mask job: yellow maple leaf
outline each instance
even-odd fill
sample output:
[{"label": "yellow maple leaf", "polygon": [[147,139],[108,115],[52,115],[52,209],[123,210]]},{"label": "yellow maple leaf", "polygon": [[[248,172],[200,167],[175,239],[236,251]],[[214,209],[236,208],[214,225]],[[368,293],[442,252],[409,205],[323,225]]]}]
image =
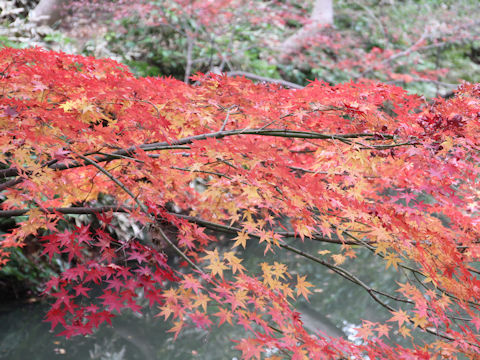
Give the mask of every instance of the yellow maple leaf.
[{"label": "yellow maple leaf", "polygon": [[324,255],[329,254],[331,252],[328,250],[320,250],[316,252],[319,253],[317,254]]},{"label": "yellow maple leaf", "polygon": [[452,137],[446,137],[446,140],[441,143],[442,148],[443,146],[442,153],[447,153],[451,148],[452,150],[453,145],[454,145]]},{"label": "yellow maple leaf", "polygon": [[298,222],[295,224],[295,229],[297,234],[297,236],[298,234],[303,241],[305,237],[311,237],[312,233],[312,228],[304,223]]},{"label": "yellow maple leaf", "polygon": [[287,269],[287,265],[282,263],[279,263],[275,261],[273,267],[272,265],[272,270],[271,274],[277,278],[278,279],[285,279],[285,274],[289,276],[290,278],[290,276],[287,272],[286,274]]},{"label": "yellow maple leaf", "polygon": [[404,338],[408,336],[408,337],[412,337],[411,332],[411,330],[403,326],[402,325],[399,329],[399,332]]},{"label": "yellow maple leaf", "polygon": [[413,323],[413,324],[415,327],[419,327],[423,329],[425,328],[428,323],[427,318],[423,316],[419,317],[417,313],[412,319]]},{"label": "yellow maple leaf", "polygon": [[260,195],[258,194],[257,187],[255,186],[246,186],[243,188],[243,192],[247,195],[248,200],[256,200],[261,199]]},{"label": "yellow maple leaf", "polygon": [[313,287],[313,284],[312,284],[307,281],[306,280],[306,275],[301,277],[302,276],[297,275],[297,284],[296,288],[297,292],[297,296],[301,295],[305,296],[303,297],[308,300],[308,294],[312,292],[311,291],[307,289],[310,287]]},{"label": "yellow maple leaf", "polygon": [[248,234],[244,231],[243,231],[239,233],[238,233],[237,237],[236,237],[232,240],[236,240],[233,246],[234,247],[238,247],[236,246],[242,245],[244,249],[246,246],[246,242],[249,238]]},{"label": "yellow maple leaf", "polygon": [[229,269],[228,268],[223,261],[219,259],[218,250],[216,249],[213,251],[206,251],[207,255],[203,258],[210,260],[210,264],[205,268],[210,270],[212,275],[214,276],[218,274],[221,277],[223,277],[223,271],[227,269]]},{"label": "yellow maple leaf", "polygon": [[74,109],[75,109],[79,102],[78,98],[77,100],[69,100],[64,103],[58,106],[65,111],[63,112],[69,112]]},{"label": "yellow maple leaf", "polygon": [[234,274],[238,271],[241,273],[246,269],[240,264],[242,261],[242,259],[237,258],[234,254],[233,252],[226,252],[224,255],[224,260],[225,258],[228,262],[228,265],[230,265]]},{"label": "yellow maple leaf", "polygon": [[335,265],[338,265],[336,266],[343,264],[345,262],[346,258],[344,255],[340,254],[335,254],[331,256],[334,261]]},{"label": "yellow maple leaf", "polygon": [[207,311],[207,305],[210,299],[210,297],[203,293],[199,293],[194,299],[194,302],[193,307],[203,306],[202,307],[205,312]]},{"label": "yellow maple leaf", "polygon": [[183,327],[184,322],[182,321],[184,320],[174,321],[174,326],[170,329],[166,331],[169,332],[174,332],[174,339],[176,339],[179,333]]},{"label": "yellow maple leaf", "polygon": [[402,262],[400,258],[393,253],[390,253],[383,258],[386,260],[387,260],[386,268],[389,268],[391,264],[397,271],[398,269],[398,263],[400,263]]}]

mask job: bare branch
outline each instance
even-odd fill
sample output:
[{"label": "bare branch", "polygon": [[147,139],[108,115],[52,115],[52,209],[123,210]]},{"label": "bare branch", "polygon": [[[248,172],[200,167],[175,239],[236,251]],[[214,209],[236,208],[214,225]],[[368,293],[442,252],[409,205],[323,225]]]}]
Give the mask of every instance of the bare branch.
[{"label": "bare branch", "polygon": [[249,72],[239,71],[230,71],[226,73],[229,76],[243,76],[250,79],[259,81],[263,81],[268,83],[272,83],[282,85],[288,88],[297,89],[301,89],[305,87],[282,79],[276,79],[257,75]]}]

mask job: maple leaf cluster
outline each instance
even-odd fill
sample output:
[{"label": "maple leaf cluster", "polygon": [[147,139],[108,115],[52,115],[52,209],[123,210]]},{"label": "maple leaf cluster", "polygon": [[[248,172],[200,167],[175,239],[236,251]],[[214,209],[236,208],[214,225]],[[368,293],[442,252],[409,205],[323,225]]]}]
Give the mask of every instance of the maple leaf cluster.
[{"label": "maple leaf cluster", "polygon": [[[429,103],[394,86],[371,81],[331,85],[316,81],[302,90],[288,90],[276,85],[255,84],[244,78],[196,74],[193,86],[168,78],[136,78],[118,62],[32,49],[5,49],[0,50],[1,99],[0,104],[0,166],[1,216],[17,218],[17,226],[2,236],[0,261],[6,264],[11,247],[22,247],[29,241],[39,241],[46,259],[61,258],[70,265],[45,285],[45,292],[54,300],[46,317],[54,330],[59,326],[66,337],[88,334],[123,310],[140,311],[145,304],[159,308],[158,316],[173,321],[174,336],[191,324],[203,328],[225,324],[242,327],[248,335],[236,342],[245,359],[258,358],[272,350],[295,359],[369,358],[451,358],[461,354],[471,358],[480,357],[480,289],[478,262],[480,256],[478,204],[480,109],[480,85],[463,84],[453,98]],[[382,325],[365,320],[355,342],[308,333],[291,303],[299,297],[308,298],[313,286],[304,274],[291,274],[283,263],[260,263],[258,268],[248,269],[242,263],[243,249],[253,240],[263,245],[265,252],[295,253],[357,284],[393,315]],[[385,260],[385,266],[409,274],[393,294],[370,287],[341,266],[355,255],[356,248],[365,248]],[[385,341],[394,332],[408,338],[415,327],[433,336],[431,341],[405,347]],[[115,215],[126,212],[130,221],[142,229],[144,235],[117,237]],[[336,254],[321,249],[318,256],[299,251],[294,242],[310,240],[339,245]],[[71,223],[73,214],[88,214],[96,220],[84,225]],[[107,196],[114,202],[107,205],[99,199]]]}]

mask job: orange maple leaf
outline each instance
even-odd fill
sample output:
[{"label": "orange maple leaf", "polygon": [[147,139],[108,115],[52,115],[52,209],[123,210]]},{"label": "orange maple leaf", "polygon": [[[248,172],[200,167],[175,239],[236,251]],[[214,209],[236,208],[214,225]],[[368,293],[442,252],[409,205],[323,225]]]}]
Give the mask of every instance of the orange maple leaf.
[{"label": "orange maple leaf", "polygon": [[397,311],[393,311],[392,313],[394,316],[390,319],[387,321],[393,322],[397,321],[400,327],[403,323],[407,322],[408,323],[410,319],[409,318],[408,314],[401,309]]}]

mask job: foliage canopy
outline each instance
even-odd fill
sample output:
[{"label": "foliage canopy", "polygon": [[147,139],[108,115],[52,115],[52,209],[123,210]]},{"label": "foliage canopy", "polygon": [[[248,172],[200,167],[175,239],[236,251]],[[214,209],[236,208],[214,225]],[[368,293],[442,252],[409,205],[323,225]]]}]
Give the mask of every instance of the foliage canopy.
[{"label": "foliage canopy", "polygon": [[[145,300],[159,309],[159,317],[172,320],[175,337],[188,323],[204,328],[226,323],[244,328],[248,335],[236,345],[245,358],[259,358],[265,351],[274,358],[403,358],[450,358],[462,353],[471,359],[480,355],[480,313],[478,189],[480,122],[480,85],[463,84],[452,99],[436,99],[432,104],[395,86],[369,81],[331,86],[317,80],[301,90],[287,90],[275,85],[255,84],[243,78],[195,75],[192,86],[170,78],[136,78],[122,65],[116,62],[33,49],[18,50],[6,48],[0,51],[1,100],[0,107],[0,165],[1,217],[15,217],[18,223],[2,237],[0,262],[6,264],[10,250],[38,240],[47,258],[63,257],[70,265],[47,283],[45,291],[54,299],[47,317],[55,330],[59,326],[66,337],[87,334],[125,308],[140,312]],[[314,287],[304,274],[290,274],[281,260],[289,251],[327,268],[358,285],[393,314],[389,321],[379,324],[365,320],[355,342],[308,333],[290,302],[301,296],[307,298]],[[409,275],[394,293],[375,289],[342,267],[362,247],[385,260],[385,264]],[[242,264],[242,250],[252,241],[263,243],[265,252],[275,252],[279,261],[247,270]],[[133,238],[116,234],[118,213],[126,213],[139,230]],[[301,252],[294,244],[299,241],[318,241],[318,254]],[[413,342],[408,348],[388,342],[389,335],[396,331]],[[418,343],[410,333],[415,327],[433,335],[430,342]],[[231,234],[233,239],[227,251],[219,251],[219,233]],[[90,223],[76,226],[69,220],[73,214],[90,214]],[[323,243],[339,244],[336,254],[322,249]]]}]

